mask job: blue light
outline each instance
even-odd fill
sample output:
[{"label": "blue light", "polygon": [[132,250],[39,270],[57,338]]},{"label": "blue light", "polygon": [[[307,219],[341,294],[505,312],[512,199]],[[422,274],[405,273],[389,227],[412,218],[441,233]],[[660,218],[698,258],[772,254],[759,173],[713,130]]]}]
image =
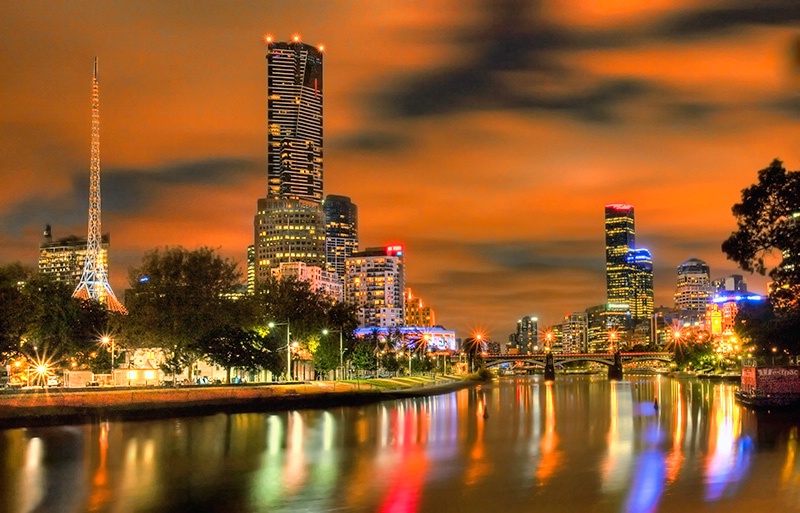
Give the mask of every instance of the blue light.
[{"label": "blue light", "polygon": [[140,284],[141,283],[144,283],[149,281],[149,277],[148,276],[144,276],[139,279]]}]

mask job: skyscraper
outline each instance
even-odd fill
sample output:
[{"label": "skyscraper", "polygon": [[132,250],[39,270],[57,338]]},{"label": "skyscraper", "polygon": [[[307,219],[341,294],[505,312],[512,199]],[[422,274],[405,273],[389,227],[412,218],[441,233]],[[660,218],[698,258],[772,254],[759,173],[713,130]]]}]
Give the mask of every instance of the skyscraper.
[{"label": "skyscraper", "polygon": [[679,310],[681,318],[685,324],[693,324],[705,321],[706,311],[708,305],[711,300],[712,287],[710,279],[710,269],[707,263],[697,258],[692,258],[677,266],[677,283],[675,297],[675,307]]},{"label": "skyscraper", "polygon": [[631,293],[628,276],[629,265],[628,260],[628,253],[635,248],[634,211],[633,206],[626,204],[610,204],[605,206],[605,235],[607,302],[612,305],[629,305]]},{"label": "skyscraper", "polygon": [[323,209],[325,216],[325,239],[326,247],[325,251],[328,270],[336,272],[343,279],[345,274],[345,259],[358,249],[357,207],[348,196],[328,195],[323,204]]},{"label": "skyscraper", "polygon": [[319,205],[323,202],[323,56],[322,49],[301,43],[298,35],[289,42],[275,42],[267,39],[267,112],[268,196],[272,199],[288,198],[304,200]]},{"label": "skyscraper", "polygon": [[632,322],[639,323],[649,319],[653,312],[654,304],[653,275],[653,264],[651,255],[648,249],[642,248],[636,248],[629,251],[626,259],[629,266],[628,273],[628,283],[630,290],[628,302]]},{"label": "skyscraper", "polygon": [[322,117],[323,93],[323,50],[303,43],[295,36],[290,42],[276,42],[267,37],[267,196],[258,200],[257,213],[254,220],[255,280],[260,281],[271,275],[271,269],[278,267],[281,263],[302,262],[312,266],[325,267],[325,222],[322,210],[323,188],[323,121]]}]

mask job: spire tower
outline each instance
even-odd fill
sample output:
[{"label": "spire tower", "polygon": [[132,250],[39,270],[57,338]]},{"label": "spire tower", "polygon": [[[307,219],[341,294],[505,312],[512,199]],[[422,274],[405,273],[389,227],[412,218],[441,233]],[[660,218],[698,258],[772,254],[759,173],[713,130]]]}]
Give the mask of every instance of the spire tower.
[{"label": "spire tower", "polygon": [[92,118],[91,141],[90,184],[87,247],[85,257],[84,267],[81,278],[73,294],[76,298],[96,300],[105,304],[109,310],[119,313],[126,314],[127,310],[116,297],[110,286],[108,279],[107,264],[102,257],[100,175],[99,89],[98,70],[98,62],[95,56],[92,86]]}]

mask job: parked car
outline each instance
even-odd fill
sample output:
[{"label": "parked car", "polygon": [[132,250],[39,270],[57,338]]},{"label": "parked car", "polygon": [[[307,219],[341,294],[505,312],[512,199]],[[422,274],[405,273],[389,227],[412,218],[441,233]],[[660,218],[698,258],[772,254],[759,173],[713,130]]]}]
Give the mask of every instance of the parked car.
[{"label": "parked car", "polygon": [[96,381],[90,381],[86,383],[86,387],[99,387],[101,386],[100,382]]}]

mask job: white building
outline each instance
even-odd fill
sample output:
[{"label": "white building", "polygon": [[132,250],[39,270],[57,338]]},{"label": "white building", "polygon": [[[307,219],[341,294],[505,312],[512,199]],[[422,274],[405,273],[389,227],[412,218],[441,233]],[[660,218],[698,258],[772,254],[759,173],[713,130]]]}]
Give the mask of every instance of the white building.
[{"label": "white building", "polygon": [[710,279],[710,270],[707,263],[694,257],[677,266],[677,284],[675,296],[675,306],[679,311],[684,324],[691,325],[704,322],[707,307],[712,297],[712,285]]},{"label": "white building", "polygon": [[336,272],[328,271],[317,266],[309,265],[303,262],[281,262],[278,267],[271,270],[273,276],[278,279],[293,278],[299,281],[303,281],[308,282],[312,291],[316,291],[338,302],[343,301],[344,293],[344,287],[342,282]]},{"label": "white building", "polygon": [[399,327],[405,324],[404,292],[405,288],[403,246],[389,246],[380,248],[368,248],[363,251],[353,253],[346,261],[345,290],[345,301],[356,306],[359,325],[363,327]]}]

